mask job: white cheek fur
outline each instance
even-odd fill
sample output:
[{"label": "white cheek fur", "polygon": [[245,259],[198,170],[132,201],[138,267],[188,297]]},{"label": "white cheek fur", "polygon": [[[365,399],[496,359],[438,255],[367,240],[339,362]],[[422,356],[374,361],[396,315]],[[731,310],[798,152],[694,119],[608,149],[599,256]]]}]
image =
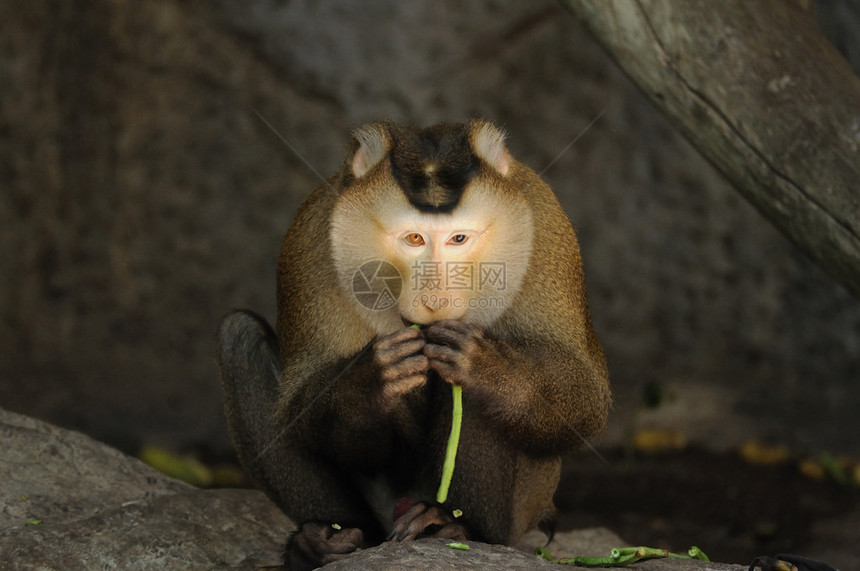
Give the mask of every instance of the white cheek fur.
[{"label": "white cheek fur", "polygon": [[[381,190],[374,201],[359,195],[368,192],[342,195],[333,212],[330,233],[333,259],[344,293],[351,297],[352,280],[356,270],[367,261],[380,259],[396,265],[404,278],[403,293],[410,289],[411,265],[417,260],[438,258],[442,261],[503,264],[505,278],[502,287],[477,288],[467,294],[457,293],[475,300],[475,306],[459,313],[458,317],[486,326],[498,318],[511,303],[522,285],[531,255],[533,228],[531,212],[521,195],[503,196],[500,191],[474,184],[465,191],[460,205],[450,214],[427,214],[416,211],[397,188]],[[408,314],[408,306],[400,303],[384,311],[367,310],[356,301],[354,305],[359,315],[381,334],[387,334],[402,326],[399,316]],[[448,245],[438,248],[434,257],[433,244],[465,230],[471,236],[463,246]],[[418,230],[431,234],[429,243],[416,247],[405,244],[401,237]]]}]

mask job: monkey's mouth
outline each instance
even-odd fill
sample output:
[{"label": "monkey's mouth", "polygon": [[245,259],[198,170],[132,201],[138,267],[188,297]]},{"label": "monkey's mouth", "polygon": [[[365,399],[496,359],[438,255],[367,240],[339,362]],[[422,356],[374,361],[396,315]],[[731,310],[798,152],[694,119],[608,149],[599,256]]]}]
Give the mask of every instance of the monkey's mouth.
[{"label": "monkey's mouth", "polygon": [[405,327],[413,327],[413,326],[421,328],[431,325],[434,321],[428,321],[421,323],[412,321],[408,319],[401,315],[401,320]]}]

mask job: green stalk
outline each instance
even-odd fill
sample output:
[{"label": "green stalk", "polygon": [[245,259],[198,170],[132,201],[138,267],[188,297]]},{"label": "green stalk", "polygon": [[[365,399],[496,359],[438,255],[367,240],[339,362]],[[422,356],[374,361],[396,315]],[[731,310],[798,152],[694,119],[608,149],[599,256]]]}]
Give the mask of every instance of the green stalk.
[{"label": "green stalk", "polygon": [[451,430],[449,436],[440,484],[437,494],[437,502],[441,504],[447,500],[448,492],[454,469],[460,434],[462,419],[462,386],[458,385],[452,385],[453,406],[452,423]]},{"label": "green stalk", "polygon": [[710,561],[706,555],[696,546],[691,547],[686,555],[671,553],[664,549],[641,547],[625,547],[613,548],[608,557],[598,557],[582,556],[556,559],[546,548],[540,547],[535,549],[535,554],[552,563],[585,567],[607,568],[612,567],[623,567],[641,560],[668,557],[690,559],[697,559],[705,561]]},{"label": "green stalk", "polygon": [[[452,424],[447,445],[440,484],[437,493],[437,502],[441,504],[447,500],[448,493],[454,469],[456,456],[459,442],[462,419],[462,387],[458,385],[452,385],[453,408],[452,417]],[[410,327],[417,329],[421,328],[421,324],[414,324]]]}]

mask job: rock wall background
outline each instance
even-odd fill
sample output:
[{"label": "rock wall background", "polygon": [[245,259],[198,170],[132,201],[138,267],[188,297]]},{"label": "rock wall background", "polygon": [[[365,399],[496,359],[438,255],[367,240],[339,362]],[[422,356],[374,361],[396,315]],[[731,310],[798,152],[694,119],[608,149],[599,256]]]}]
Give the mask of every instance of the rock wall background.
[{"label": "rock wall background", "polygon": [[[218,0],[214,1],[0,0],[0,405],[85,432],[130,451],[144,442],[187,448],[228,449],[213,355],[213,336],[219,317],[231,307],[251,307],[274,319],[274,271],[279,242],[301,200],[319,181],[305,162],[324,175],[338,167],[351,128],[378,117],[421,124],[483,116],[507,128],[513,153],[546,176],[580,232],[594,324],[606,348],[617,401],[606,440],[617,443],[639,426],[677,426],[706,447],[728,447],[753,436],[808,448],[860,453],[860,304],[798,253],[669,127],[566,12],[550,0],[522,3],[479,0],[456,2]],[[819,3],[821,22],[838,47],[856,62],[860,7],[847,0]],[[646,409],[642,390],[658,387],[666,397],[660,408]],[[295,155],[256,115],[261,114],[302,156]],[[596,124],[566,152],[561,151],[602,111]]]}]

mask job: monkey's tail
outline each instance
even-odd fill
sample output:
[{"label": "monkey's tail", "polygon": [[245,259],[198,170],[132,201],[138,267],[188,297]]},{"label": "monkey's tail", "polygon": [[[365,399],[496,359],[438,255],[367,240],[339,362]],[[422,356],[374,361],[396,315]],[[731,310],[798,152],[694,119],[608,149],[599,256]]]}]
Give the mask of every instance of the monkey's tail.
[{"label": "monkey's tail", "polygon": [[550,504],[543,512],[538,523],[538,529],[544,533],[548,537],[545,547],[551,543],[555,534],[557,526],[557,511],[554,505]]}]

